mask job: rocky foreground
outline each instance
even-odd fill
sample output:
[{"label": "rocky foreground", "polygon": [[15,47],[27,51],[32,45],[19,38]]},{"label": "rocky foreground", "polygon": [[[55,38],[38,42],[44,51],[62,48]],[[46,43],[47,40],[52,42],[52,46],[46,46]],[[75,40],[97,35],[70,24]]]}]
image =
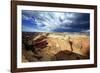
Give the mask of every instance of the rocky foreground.
[{"label": "rocky foreground", "polygon": [[82,35],[78,34],[71,34],[55,33],[33,33],[35,34],[27,32],[26,34],[24,31],[23,36],[22,45],[23,43],[22,50],[22,62],[30,62],[45,61],[51,61],[66,60],[74,60],[89,59],[90,46],[89,39],[89,35],[81,34]]}]

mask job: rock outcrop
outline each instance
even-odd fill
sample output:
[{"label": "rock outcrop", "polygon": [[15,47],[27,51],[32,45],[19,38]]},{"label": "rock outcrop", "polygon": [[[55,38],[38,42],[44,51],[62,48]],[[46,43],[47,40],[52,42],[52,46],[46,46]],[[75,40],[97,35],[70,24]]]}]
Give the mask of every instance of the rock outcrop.
[{"label": "rock outcrop", "polygon": [[[22,62],[30,62],[45,61],[49,61],[64,60],[74,60],[85,59],[89,59],[90,47],[90,45],[89,36],[81,35],[73,34],[75,35],[65,34],[63,36],[63,33],[59,35],[52,33],[44,34],[46,33],[39,33],[37,36],[33,37],[32,36],[29,38],[32,38],[27,41],[31,40],[32,43],[31,44],[31,48],[29,50],[25,49],[28,48],[24,46],[22,52],[23,50],[22,57]],[[30,46],[30,45],[28,45],[26,42],[26,46],[27,45]],[[26,40],[24,39],[23,39],[24,41]],[[23,44],[25,45],[25,43]]]}]

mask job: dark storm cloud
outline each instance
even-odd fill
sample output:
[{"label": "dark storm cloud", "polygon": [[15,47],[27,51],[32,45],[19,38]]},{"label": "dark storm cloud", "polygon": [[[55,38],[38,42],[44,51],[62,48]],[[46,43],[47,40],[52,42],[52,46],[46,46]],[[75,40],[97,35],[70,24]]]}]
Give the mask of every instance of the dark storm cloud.
[{"label": "dark storm cloud", "polygon": [[90,15],[87,13],[83,13],[67,12],[55,12],[39,11],[23,10],[22,13],[22,21],[23,31],[29,31],[33,32],[31,31],[35,32],[33,31],[42,32],[75,32],[88,31],[90,28]]}]

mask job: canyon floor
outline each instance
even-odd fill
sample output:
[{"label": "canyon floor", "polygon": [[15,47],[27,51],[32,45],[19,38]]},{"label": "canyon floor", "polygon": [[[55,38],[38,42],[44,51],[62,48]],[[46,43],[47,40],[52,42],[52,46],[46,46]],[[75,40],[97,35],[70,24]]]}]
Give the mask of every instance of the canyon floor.
[{"label": "canyon floor", "polygon": [[31,62],[46,61],[53,61],[68,60],[76,60],[89,59],[90,55],[89,56],[90,52],[90,42],[89,35],[88,35],[84,33],[80,34],[74,33],[75,34],[71,33],[72,34],[68,33],[41,33],[43,32],[39,33],[35,33],[23,32],[22,35],[22,45],[23,43],[22,50],[22,62]]}]

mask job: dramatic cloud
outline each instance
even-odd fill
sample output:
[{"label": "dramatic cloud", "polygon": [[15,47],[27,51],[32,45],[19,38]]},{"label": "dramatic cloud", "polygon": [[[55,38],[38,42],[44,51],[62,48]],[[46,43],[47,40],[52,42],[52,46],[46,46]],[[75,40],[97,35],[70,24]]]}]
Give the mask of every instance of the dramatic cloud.
[{"label": "dramatic cloud", "polygon": [[24,10],[22,12],[22,29],[23,31],[32,32],[78,32],[89,31],[89,30],[90,24],[89,26],[90,17],[88,13],[77,13],[73,12],[75,13],[71,12],[54,12],[40,11]]}]

